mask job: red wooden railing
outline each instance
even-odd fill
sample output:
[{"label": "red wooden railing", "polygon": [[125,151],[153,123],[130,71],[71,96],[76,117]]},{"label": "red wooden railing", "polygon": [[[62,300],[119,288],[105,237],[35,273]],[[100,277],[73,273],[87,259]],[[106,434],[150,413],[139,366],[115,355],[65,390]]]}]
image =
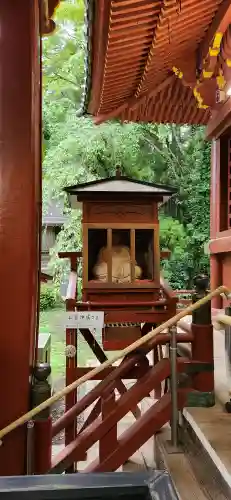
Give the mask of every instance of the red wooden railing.
[{"label": "red wooden railing", "polygon": [[[124,358],[119,366],[106,367],[100,374],[96,374],[95,379],[101,381],[78,402],[76,389],[66,395],[65,414],[53,423],[51,432],[53,437],[65,429],[65,448],[53,458],[49,468],[49,472],[74,472],[79,461],[85,460],[88,451],[98,440],[99,444],[99,458],[85,468],[84,472],[109,471],[115,470],[121,465],[160,428],[171,419],[171,397],[166,384],[163,392],[163,382],[171,376],[170,359],[164,357],[159,346],[169,344],[172,337],[169,331],[158,335],[145,343],[142,347],[142,351],[135,352]],[[207,343],[211,342],[211,326],[200,327],[196,325],[189,326],[182,321],[179,325],[184,333],[176,333],[176,343],[193,343],[194,347],[191,361],[187,356],[177,359],[177,372],[187,371],[187,365],[197,363],[200,358],[200,364],[207,363],[211,352],[200,355],[199,347],[201,334],[207,339]],[[81,252],[71,253],[67,252],[59,255],[63,258],[69,258],[71,262],[71,271],[66,300],[66,311],[73,311],[76,307],[81,308],[89,307],[89,303],[85,304],[77,301],[78,260],[81,256]],[[78,337],[76,329],[66,329],[66,344],[74,346],[76,350],[76,355],[67,359],[66,384],[72,384],[75,380],[91,371],[90,367],[77,367],[77,350]],[[161,284],[163,298],[157,304],[175,304],[179,295],[193,293],[185,290],[173,291],[162,277]],[[103,350],[89,330],[81,329],[81,333],[101,364],[108,359]],[[130,411],[134,412],[135,422],[117,439],[117,428],[120,421]],[[157,402],[154,401],[149,410],[142,415],[138,404],[154,390]],[[194,390],[193,386],[186,390],[179,389],[177,395],[179,410],[184,406],[188,392]],[[48,460],[41,462],[35,473],[43,473],[48,471],[49,449],[47,455]],[[91,410],[87,418],[77,430],[77,418],[87,409]],[[150,366],[146,356],[150,352],[154,352],[154,365]],[[132,379],[136,381],[132,387],[126,388],[125,379]],[[203,381],[196,379],[196,390],[203,390]],[[112,303],[113,307],[128,306],[122,302]],[[91,302],[90,307],[100,308],[101,303]],[[128,307],[144,306],[144,303],[139,304],[134,301]],[[145,306],[156,306],[156,301],[145,303]],[[116,400],[115,395],[116,388],[119,395]]]},{"label": "red wooden railing", "polygon": [[178,297],[178,304],[180,308],[184,307],[192,303],[192,294],[195,292],[192,290],[178,290],[174,291],[174,296]]}]

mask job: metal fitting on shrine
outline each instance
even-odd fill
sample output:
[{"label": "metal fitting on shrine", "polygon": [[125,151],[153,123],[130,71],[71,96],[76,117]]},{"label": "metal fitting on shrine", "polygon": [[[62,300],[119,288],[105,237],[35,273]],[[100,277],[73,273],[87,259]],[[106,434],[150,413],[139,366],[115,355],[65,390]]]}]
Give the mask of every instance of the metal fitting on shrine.
[{"label": "metal fitting on shrine", "polygon": [[[51,466],[52,436],[52,422],[50,414],[50,408],[48,407],[37,414],[34,420],[33,439],[33,468],[34,474],[44,474],[48,472]],[[31,404],[32,408],[36,407],[51,397],[51,386],[49,382],[49,378],[51,373],[51,368],[49,364],[43,363],[36,366],[33,371],[33,382],[31,392]]]},{"label": "metal fitting on shrine", "polygon": [[[192,344],[192,360],[196,370],[192,377],[192,386],[195,392],[188,395],[188,406],[199,406],[206,407],[215,405],[214,380],[214,367],[213,344],[213,328],[211,316],[211,302],[207,302],[192,314],[192,323],[191,328],[194,338]],[[208,294],[208,285],[209,281],[207,276],[202,274],[195,277],[195,292],[193,295],[193,304]]]},{"label": "metal fitting on shrine", "polygon": [[[43,402],[48,399],[51,395],[51,388],[50,384],[48,380],[51,374],[51,368],[49,364],[45,363],[41,363],[36,365],[33,371],[33,382],[31,392],[31,404],[32,408],[39,406]],[[49,417],[50,412],[49,408],[47,408],[41,412],[36,416],[36,420],[43,420]]]},{"label": "metal fitting on shrine", "polygon": [[74,358],[76,356],[77,350],[75,346],[73,345],[67,345],[65,348],[65,356],[68,358]]},{"label": "metal fitting on shrine", "polygon": [[[194,279],[195,291],[192,296],[192,303],[194,303],[198,301],[207,295],[208,291],[209,280],[207,276],[203,274],[198,274]],[[201,324],[199,325],[207,324],[211,324],[211,302],[209,301],[202,306],[198,309],[194,311],[193,310],[192,319],[192,323],[195,324]]]}]

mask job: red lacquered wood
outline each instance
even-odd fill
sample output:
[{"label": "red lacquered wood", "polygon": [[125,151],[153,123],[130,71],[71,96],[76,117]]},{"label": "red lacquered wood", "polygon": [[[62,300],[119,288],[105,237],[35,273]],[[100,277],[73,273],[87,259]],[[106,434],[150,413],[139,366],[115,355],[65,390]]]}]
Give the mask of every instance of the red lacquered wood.
[{"label": "red lacquered wood", "polygon": [[[126,344],[124,340],[118,340],[111,341],[103,340],[104,351],[108,351],[106,350],[113,351],[121,350],[131,344],[128,341]],[[163,345],[170,341],[170,335],[168,334],[161,334],[154,338],[152,344],[152,345],[156,345],[160,344]],[[180,343],[188,342],[192,342],[194,338],[193,334],[187,333],[183,334],[177,334],[177,342],[182,342]],[[148,348],[144,347],[144,352],[147,352]]]},{"label": "red lacquered wood", "polygon": [[[92,446],[96,442],[104,437],[136,404],[149,394],[150,391],[170,374],[170,367],[169,360],[165,359],[159,363],[148,372],[125,393],[120,398],[114,410],[109,413],[103,420],[99,417],[87,428],[78,436],[76,440],[67,447],[55,457],[52,462],[53,467],[61,467],[60,471],[65,470],[73,460]],[[142,417],[136,421],[137,423],[141,421],[143,417]]]},{"label": "red lacquered wood", "polygon": [[[191,325],[193,336],[194,334],[194,340],[192,344],[192,360],[200,360],[200,362],[206,362],[212,364],[214,360],[213,355],[213,325],[201,325],[193,324]],[[214,391],[214,371],[206,371],[196,374],[193,378],[193,385],[194,389],[204,392],[210,392]]]},{"label": "red lacquered wood", "polygon": [[[77,329],[66,329],[66,346],[72,345],[76,350],[76,355],[70,358],[66,357],[66,386],[72,384],[75,380],[75,372],[77,365],[77,350],[78,346],[77,341]],[[74,440],[77,434],[77,429],[76,418],[75,420],[70,421],[68,426],[65,429],[65,444],[66,446]],[[75,390],[65,396],[65,411],[68,412],[77,402],[77,390]],[[68,300],[66,302],[66,311],[74,311],[75,309],[72,302]],[[75,472],[75,467],[72,463],[68,471],[70,473]]]},{"label": "red lacquered wood", "polygon": [[123,375],[128,372],[133,368],[135,363],[139,361],[139,357],[137,354],[126,359],[117,367],[105,378],[96,386],[95,386],[93,390],[88,393],[70,409],[61,417],[53,425],[52,430],[53,436],[57,435],[62,429],[66,427],[80,414],[100,396],[102,392],[105,388],[109,389],[111,383],[113,388],[115,383],[115,379],[123,378]]},{"label": "red lacquered wood", "polygon": [[34,474],[40,475],[41,474],[45,474],[49,471],[51,467],[52,447],[52,421],[50,416],[47,420],[36,420],[34,424],[34,434],[33,432],[34,440],[34,448],[36,452],[34,455]]},{"label": "red lacquered wood", "polygon": [[102,306],[104,309],[110,307],[114,309],[114,308],[121,307],[138,307],[152,307],[156,306],[167,305],[167,300],[163,299],[159,300],[153,301],[136,301],[138,300],[130,301],[119,301],[107,302],[103,304],[102,305],[102,301],[100,302],[93,301],[83,302],[79,302],[77,303],[77,307],[82,310],[82,309],[87,308],[87,309],[94,308],[100,308],[101,310]]},{"label": "red lacquered wood", "polygon": [[[1,32],[0,55],[1,86],[0,97],[0,208],[1,218],[0,241],[0,330],[1,334],[0,351],[0,398],[3,407],[0,413],[0,429],[29,411],[29,383],[30,371],[34,360],[38,279],[39,255],[38,235],[39,231],[39,216],[41,200],[40,185],[41,176],[40,153],[40,124],[39,61],[38,50],[39,46],[38,29],[39,25],[38,2],[16,0],[12,2],[1,0],[0,5]],[[0,475],[20,475],[26,473],[26,427],[22,426],[7,436],[0,448]]]},{"label": "red lacquered wood", "polygon": [[[105,433],[99,441],[99,460],[104,461],[109,454],[116,449],[117,445],[117,422],[109,430],[106,434]],[[106,394],[103,394],[101,400],[102,409],[101,411],[102,417],[102,421],[107,420],[108,415],[116,409],[115,398],[115,390],[110,393],[106,392]]]},{"label": "red lacquered wood", "polygon": [[[110,454],[108,454],[106,459],[102,462],[96,460],[89,465],[84,469],[84,472],[105,472],[114,471],[131,456],[138,449],[155,433],[160,430],[163,425],[170,420],[171,414],[171,401],[170,394],[166,393],[157,403],[152,405],[149,410],[144,413],[140,419],[136,422],[120,436],[116,450]],[[183,390],[178,390],[178,408],[182,409],[186,401],[186,396],[189,391]]]}]

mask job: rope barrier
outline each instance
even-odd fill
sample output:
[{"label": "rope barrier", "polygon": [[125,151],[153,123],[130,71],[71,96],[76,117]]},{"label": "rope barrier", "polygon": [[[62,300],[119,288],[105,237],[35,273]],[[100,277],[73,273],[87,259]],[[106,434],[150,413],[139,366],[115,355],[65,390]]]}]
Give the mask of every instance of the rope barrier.
[{"label": "rope barrier", "polygon": [[98,374],[106,368],[110,367],[114,363],[142,346],[147,342],[155,337],[164,330],[176,324],[184,317],[190,314],[194,311],[198,309],[213,298],[224,293],[227,298],[230,298],[230,291],[226,286],[221,286],[198,301],[178,313],[173,317],[169,319],[154,329],[153,329],[145,335],[118,353],[112,358],[106,361],[75,381],[71,384],[55,394],[51,397],[16,420],[0,430],[0,440],[18,427],[24,424],[35,417],[39,413],[52,405],[57,401],[71,392],[87,381],[93,379]]}]

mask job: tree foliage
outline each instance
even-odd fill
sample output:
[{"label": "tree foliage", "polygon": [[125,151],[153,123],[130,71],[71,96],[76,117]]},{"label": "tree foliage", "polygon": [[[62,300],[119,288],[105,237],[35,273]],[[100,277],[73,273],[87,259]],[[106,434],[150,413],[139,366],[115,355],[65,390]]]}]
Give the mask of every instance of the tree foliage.
[{"label": "tree foliage", "polygon": [[[77,112],[80,106],[83,89],[84,69],[84,6],[82,0],[67,0],[59,5],[56,15],[57,31],[43,40],[43,133],[44,139],[43,156],[43,205],[45,210],[47,201],[50,197],[57,198],[63,195],[63,188],[68,185],[93,179],[111,176],[115,173],[115,166],[119,164],[123,173],[132,177],[169,184],[177,187],[177,194],[161,213],[161,247],[169,247],[172,252],[171,260],[164,263],[164,271],[174,287],[191,287],[193,276],[199,271],[204,270],[208,273],[208,258],[204,253],[204,244],[209,240],[209,222],[210,144],[203,141],[204,131],[201,127],[129,123],[123,125],[116,121],[95,126],[91,118],[78,117]],[[58,277],[66,264],[56,258],[56,250],[75,250],[81,248],[80,214],[65,207],[69,215],[68,222],[58,236],[56,247],[53,251],[52,267]]]}]

